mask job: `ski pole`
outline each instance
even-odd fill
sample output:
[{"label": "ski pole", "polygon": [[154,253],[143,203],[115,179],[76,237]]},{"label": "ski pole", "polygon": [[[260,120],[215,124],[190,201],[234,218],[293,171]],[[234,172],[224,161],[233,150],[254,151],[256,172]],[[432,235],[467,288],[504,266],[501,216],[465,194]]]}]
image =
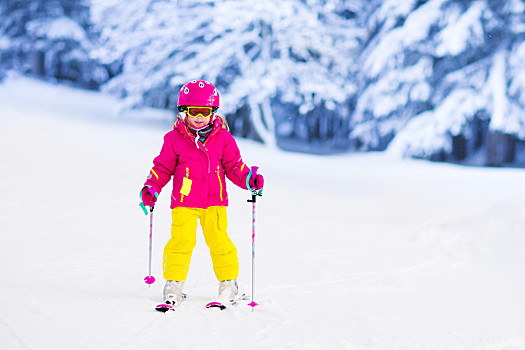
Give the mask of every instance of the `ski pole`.
[{"label": "ski pole", "polygon": [[251,283],[251,301],[248,306],[252,307],[252,312],[255,307],[259,304],[254,301],[254,284],[255,276],[254,278],[255,272],[255,221],[256,199],[257,195],[262,197],[262,189],[257,192],[257,190],[252,190],[249,184],[249,179],[251,178],[255,179],[257,172],[258,167],[252,167],[248,175],[247,180],[247,187],[251,190],[252,198],[246,201],[252,203],[252,261],[251,266],[252,264]]},{"label": "ski pole", "polygon": [[155,281],[155,278],[153,277],[151,273],[152,257],[152,242],[153,222],[153,212],[154,206],[150,207],[150,225],[149,246],[149,271],[148,275],[144,279],[145,283],[148,284],[149,288]]},{"label": "ski pole", "polygon": [[[150,224],[149,247],[149,271],[148,275],[144,279],[145,283],[151,286],[155,282],[155,278],[151,275],[152,253],[152,243],[153,221],[153,215],[154,205],[155,201],[153,200],[150,207]],[[146,189],[155,197],[152,199],[158,198],[158,194],[153,186],[144,186],[141,190],[139,195],[142,200],[142,191]],[[148,212],[144,203],[141,201],[139,205],[142,209],[147,216]]]}]

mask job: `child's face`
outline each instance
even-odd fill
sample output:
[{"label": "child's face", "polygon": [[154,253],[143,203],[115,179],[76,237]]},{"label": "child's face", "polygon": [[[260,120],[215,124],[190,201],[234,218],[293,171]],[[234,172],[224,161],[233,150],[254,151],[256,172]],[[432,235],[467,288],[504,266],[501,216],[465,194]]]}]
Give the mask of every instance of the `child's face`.
[{"label": "child's face", "polygon": [[199,115],[199,116],[196,117],[186,116],[186,122],[192,127],[196,129],[199,129],[209,124],[211,116],[205,118]]}]

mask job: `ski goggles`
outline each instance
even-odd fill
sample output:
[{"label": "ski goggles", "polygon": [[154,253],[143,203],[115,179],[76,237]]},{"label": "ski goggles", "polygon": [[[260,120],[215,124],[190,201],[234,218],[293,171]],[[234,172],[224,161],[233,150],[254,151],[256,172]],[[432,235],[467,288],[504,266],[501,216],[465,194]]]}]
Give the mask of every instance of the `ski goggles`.
[{"label": "ski goggles", "polygon": [[207,118],[211,116],[213,112],[213,107],[203,107],[191,106],[187,106],[186,109],[187,115],[194,118],[200,116],[204,118]]}]

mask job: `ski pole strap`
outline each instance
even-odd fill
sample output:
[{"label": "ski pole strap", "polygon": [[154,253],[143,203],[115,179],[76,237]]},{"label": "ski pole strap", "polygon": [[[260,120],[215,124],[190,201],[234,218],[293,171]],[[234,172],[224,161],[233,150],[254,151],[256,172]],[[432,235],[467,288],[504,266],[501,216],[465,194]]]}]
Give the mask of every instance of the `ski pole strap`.
[{"label": "ski pole strap", "polygon": [[[155,191],[153,194],[151,189],[154,187],[147,185],[141,189],[139,193],[139,198],[141,199],[141,203],[140,201],[139,205],[142,209],[144,211],[145,215],[148,215],[148,210],[147,210],[145,205],[142,201],[142,193],[145,188],[147,188],[149,192],[153,195],[158,199],[158,193]],[[153,211],[154,203],[153,204],[151,207],[151,211]]]},{"label": "ski pole strap", "polygon": [[250,190],[253,196],[254,195],[262,196],[262,193],[264,186],[258,192],[257,189],[252,189],[250,186],[250,179],[252,179],[254,180],[254,182],[257,175],[258,166],[254,166],[250,168],[250,171],[246,179],[246,185],[249,191]]}]

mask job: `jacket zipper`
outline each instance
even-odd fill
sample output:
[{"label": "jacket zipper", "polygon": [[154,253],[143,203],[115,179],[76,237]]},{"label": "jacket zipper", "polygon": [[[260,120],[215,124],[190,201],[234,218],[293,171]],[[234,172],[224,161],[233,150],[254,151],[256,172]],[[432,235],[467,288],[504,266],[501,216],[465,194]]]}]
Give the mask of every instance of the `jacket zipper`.
[{"label": "jacket zipper", "polygon": [[193,137],[193,136],[186,128],[186,132],[189,137],[188,140],[188,142],[190,142],[195,145],[196,145],[197,149],[202,150],[200,151],[204,152],[207,157],[208,161],[208,174],[212,173],[211,172],[211,163],[210,158],[207,152],[207,148],[203,145],[203,148],[199,147],[197,139],[197,136],[195,136],[195,138],[192,142],[191,137]]},{"label": "jacket zipper", "polygon": [[212,173],[211,172],[211,162],[210,157],[207,151],[207,149],[203,144],[203,149],[201,149],[206,155],[208,159],[208,174]]}]

